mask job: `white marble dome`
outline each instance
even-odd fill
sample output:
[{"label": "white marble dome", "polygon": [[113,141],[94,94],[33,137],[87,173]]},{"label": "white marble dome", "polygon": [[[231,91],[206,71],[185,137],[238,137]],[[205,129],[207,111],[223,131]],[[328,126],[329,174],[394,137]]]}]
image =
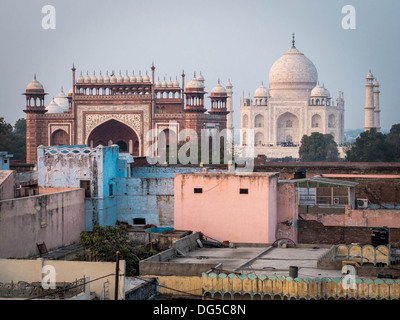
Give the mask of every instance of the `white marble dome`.
[{"label": "white marble dome", "polygon": [[331,98],[330,93],[324,86],[320,86],[319,84],[313,88],[310,94],[311,97],[326,97]]},{"label": "white marble dome", "polygon": [[260,85],[256,90],[254,94],[254,98],[268,98],[268,90],[264,85]]},{"label": "white marble dome", "polygon": [[282,87],[290,88],[290,86],[299,87],[299,86],[311,88],[315,87],[318,79],[318,73],[316,68],[312,62],[303,54],[296,47],[292,46],[289,50],[278,59],[273,65],[270,70],[269,77],[269,81],[272,89]]},{"label": "white marble dome", "polygon": [[47,113],[64,113],[64,112],[63,108],[56,103],[53,98],[53,100],[50,103],[45,109],[47,110]]},{"label": "white marble dome", "polygon": [[143,77],[143,81],[146,82],[150,82],[150,78],[148,74],[146,73],[147,74]]},{"label": "white marble dome", "polygon": [[53,100],[57,105],[63,109],[63,113],[64,112],[69,110],[69,104],[68,99],[64,92],[62,87],[60,92]]}]

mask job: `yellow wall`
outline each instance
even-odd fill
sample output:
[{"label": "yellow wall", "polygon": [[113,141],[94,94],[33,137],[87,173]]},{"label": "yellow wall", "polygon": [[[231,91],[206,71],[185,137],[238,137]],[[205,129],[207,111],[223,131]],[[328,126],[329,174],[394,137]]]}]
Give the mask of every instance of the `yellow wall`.
[{"label": "yellow wall", "polygon": [[[159,293],[162,294],[174,295],[185,296],[189,297],[191,296],[184,293],[188,293],[201,297],[202,293],[202,277],[198,276],[169,276],[147,275],[140,275],[146,277],[158,278],[159,282]],[[197,298],[192,296],[191,298]]]}]

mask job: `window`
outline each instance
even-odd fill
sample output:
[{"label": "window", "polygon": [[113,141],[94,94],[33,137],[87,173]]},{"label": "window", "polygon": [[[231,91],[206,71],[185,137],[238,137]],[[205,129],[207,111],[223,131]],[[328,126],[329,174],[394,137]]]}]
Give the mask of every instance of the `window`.
[{"label": "window", "polygon": [[80,188],[83,188],[85,191],[85,196],[86,198],[90,198],[91,197],[90,180],[80,180]]},{"label": "window", "polygon": [[248,189],[246,188],[240,188],[240,194],[248,194]]},{"label": "window", "polygon": [[203,193],[203,189],[201,188],[194,188],[194,193]]},{"label": "window", "polygon": [[8,159],[4,159],[4,164],[8,164]]},{"label": "window", "polygon": [[140,225],[138,224],[142,225],[146,224],[146,219],[144,218],[134,218],[133,220],[133,224],[136,225]]}]

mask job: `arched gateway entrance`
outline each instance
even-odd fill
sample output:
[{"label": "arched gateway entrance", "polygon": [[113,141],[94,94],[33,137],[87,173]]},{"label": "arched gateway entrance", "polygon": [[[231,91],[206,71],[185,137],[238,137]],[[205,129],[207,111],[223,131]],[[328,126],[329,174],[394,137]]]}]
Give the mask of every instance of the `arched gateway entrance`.
[{"label": "arched gateway entrance", "polygon": [[140,156],[140,150],[139,146],[140,144],[139,139],[135,131],[128,126],[116,120],[112,119],[96,127],[90,134],[87,140],[87,144],[91,147],[95,147],[99,145],[108,145],[117,144],[120,148],[120,152],[128,152],[134,156]]}]

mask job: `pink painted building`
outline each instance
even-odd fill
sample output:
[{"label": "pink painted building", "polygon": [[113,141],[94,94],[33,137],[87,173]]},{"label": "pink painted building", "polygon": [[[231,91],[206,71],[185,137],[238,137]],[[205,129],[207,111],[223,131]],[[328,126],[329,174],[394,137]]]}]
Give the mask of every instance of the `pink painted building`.
[{"label": "pink painted building", "polygon": [[[296,201],[294,186],[289,183],[287,188],[278,187],[279,173],[264,173],[239,174],[226,172],[206,173],[180,174],[175,175],[174,184],[174,228],[179,229],[197,231],[207,236],[218,240],[239,243],[271,243],[275,241],[279,223],[283,220],[278,215],[281,210],[283,219],[291,220],[291,225],[296,226],[293,222],[297,219],[294,215],[297,211],[292,209],[298,206],[288,203],[290,201]],[[290,238],[296,238],[295,232],[292,228],[285,231]],[[278,201],[279,197],[285,197],[289,201]]]}]

